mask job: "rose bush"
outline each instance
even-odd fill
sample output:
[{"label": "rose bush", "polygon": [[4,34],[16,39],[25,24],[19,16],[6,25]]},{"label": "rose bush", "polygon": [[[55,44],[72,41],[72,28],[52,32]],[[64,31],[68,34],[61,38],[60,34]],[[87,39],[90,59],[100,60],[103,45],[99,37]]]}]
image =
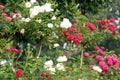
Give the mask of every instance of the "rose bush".
[{"label": "rose bush", "polygon": [[[60,10],[57,9],[58,3],[53,1],[54,2],[48,0],[48,1],[41,3],[40,3],[35,0],[31,0],[29,1],[22,1],[19,5],[20,9],[13,11],[3,5],[0,5],[0,24],[1,22],[0,29],[1,36],[0,40],[4,42],[0,44],[2,44],[6,43],[4,44],[6,45],[0,45],[0,56],[1,54],[0,61],[0,76],[1,74],[0,79],[2,80],[11,79],[26,80],[89,80],[97,80],[101,79],[106,80],[111,78],[120,79],[119,75],[120,65],[119,61],[119,57],[108,51],[103,47],[98,46],[101,41],[109,35],[113,36],[117,35],[117,33],[116,28],[114,23],[114,19],[110,18],[111,19],[106,19],[98,20],[93,22],[89,20],[79,12],[79,10],[76,11],[74,16],[70,19],[61,15]],[[94,45],[94,51],[93,48],[89,50],[89,48],[93,47]]]}]

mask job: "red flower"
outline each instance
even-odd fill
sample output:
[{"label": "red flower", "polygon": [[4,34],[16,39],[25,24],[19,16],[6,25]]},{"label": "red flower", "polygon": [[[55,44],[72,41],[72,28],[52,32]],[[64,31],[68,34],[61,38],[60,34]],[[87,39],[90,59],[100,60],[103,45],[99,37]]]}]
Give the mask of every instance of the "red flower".
[{"label": "red flower", "polygon": [[107,21],[109,20],[104,19],[103,20],[99,20],[98,22],[100,25],[104,25],[109,22]]},{"label": "red flower", "polygon": [[106,29],[106,25],[102,25],[102,29],[105,30]]},{"label": "red flower", "polygon": [[104,76],[105,74],[105,72],[101,72],[100,75],[100,76]]},{"label": "red flower", "polygon": [[118,34],[117,33],[116,30],[112,31],[113,36],[114,35]]},{"label": "red flower", "polygon": [[46,77],[48,75],[45,73],[40,74],[41,77]]},{"label": "red flower", "polygon": [[11,22],[12,20],[12,18],[11,17],[7,17],[5,18],[7,22]]},{"label": "red flower", "polygon": [[69,42],[70,40],[70,42],[74,40],[74,36],[72,35],[68,35],[67,38]]},{"label": "red flower", "polygon": [[115,22],[116,21],[112,18],[110,18],[109,21],[111,23]]},{"label": "red flower", "polygon": [[76,23],[77,23],[77,22],[76,18],[73,22]]},{"label": "red flower", "polygon": [[69,34],[67,31],[64,31],[63,34],[66,38]]},{"label": "red flower", "polygon": [[80,43],[80,41],[77,37],[76,39],[75,37],[74,42],[76,45]]},{"label": "red flower", "polygon": [[70,27],[72,28],[69,28],[69,32],[76,32],[76,29],[74,27]]},{"label": "red flower", "polygon": [[18,54],[19,52],[19,50],[15,48],[11,48],[11,52]]},{"label": "red flower", "polygon": [[114,24],[110,23],[109,26],[109,30],[111,31],[115,31],[116,29]]},{"label": "red flower", "polygon": [[82,38],[82,34],[78,33],[77,35],[76,33],[76,37],[77,39],[81,39]]},{"label": "red flower", "polygon": [[4,9],[5,7],[2,5],[0,5],[0,9]]},{"label": "red flower", "polygon": [[16,69],[15,72],[16,77],[19,78],[22,76],[22,71],[20,69]]},{"label": "red flower", "polygon": [[67,80],[67,78],[63,78],[63,80]]},{"label": "red flower", "polygon": [[6,52],[11,52],[11,48],[6,48]]},{"label": "red flower", "polygon": [[90,23],[91,22],[86,22],[85,25],[87,28],[88,26],[92,33],[93,31],[94,33],[94,24]]}]

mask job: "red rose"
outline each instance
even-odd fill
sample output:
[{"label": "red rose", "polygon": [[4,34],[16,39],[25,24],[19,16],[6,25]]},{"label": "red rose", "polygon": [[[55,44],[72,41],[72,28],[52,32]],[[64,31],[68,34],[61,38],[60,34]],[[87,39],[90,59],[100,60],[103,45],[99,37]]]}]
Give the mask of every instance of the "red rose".
[{"label": "red rose", "polygon": [[6,48],[6,52],[11,52],[11,48]]},{"label": "red rose", "polygon": [[46,77],[48,75],[45,73],[40,74],[41,77]]},{"label": "red rose", "polygon": [[104,76],[105,74],[105,72],[101,72],[100,75],[100,76]]},{"label": "red rose", "polygon": [[70,40],[70,42],[74,40],[74,36],[72,35],[68,35],[67,38],[69,42]]},{"label": "red rose", "polygon": [[74,42],[76,45],[80,43],[80,39],[76,38],[75,37]]},{"label": "red rose", "polygon": [[77,23],[77,20],[74,20],[74,23]]},{"label": "red rose", "polygon": [[76,37],[77,39],[81,39],[82,38],[82,34],[78,33],[77,35],[76,33]]},{"label": "red rose", "polygon": [[19,78],[22,76],[22,71],[20,69],[16,69],[15,72],[16,77]]},{"label": "red rose", "polygon": [[72,28],[69,28],[69,32],[76,32],[76,29],[74,27],[70,27]]}]

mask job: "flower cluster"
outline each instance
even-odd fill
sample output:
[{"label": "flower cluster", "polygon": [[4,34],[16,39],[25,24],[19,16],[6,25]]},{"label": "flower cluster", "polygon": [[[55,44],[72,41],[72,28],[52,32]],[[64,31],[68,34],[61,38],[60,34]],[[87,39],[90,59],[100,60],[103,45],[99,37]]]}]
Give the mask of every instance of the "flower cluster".
[{"label": "flower cluster", "polygon": [[44,64],[44,68],[49,71],[50,71],[51,74],[53,74],[57,71],[55,69],[62,71],[65,71],[65,68],[62,62],[66,62],[67,61],[67,57],[65,56],[61,56],[57,58],[57,62],[58,62],[54,68],[53,63],[53,61],[51,60],[46,61]]},{"label": "flower cluster", "polygon": [[101,25],[101,26],[103,30],[107,29],[107,25],[108,27],[108,29],[113,33],[111,34],[116,35],[116,28],[114,24],[115,20],[112,18],[108,19],[103,19],[98,21],[99,25]]},{"label": "flower cluster", "polygon": [[63,31],[63,36],[65,36],[69,42],[74,42],[77,46],[79,44],[82,37],[82,34],[78,33],[76,29],[72,24],[69,28],[64,28]]},{"label": "flower cluster", "polygon": [[19,52],[19,50],[15,48],[6,48],[6,52],[10,52],[18,54]]},{"label": "flower cluster", "polygon": [[52,79],[50,74],[42,73],[39,75],[44,78],[47,78],[47,80],[52,80]]},{"label": "flower cluster", "polygon": [[[90,69],[94,70],[99,72],[101,76],[104,76],[105,74],[110,68],[112,66],[115,68],[113,69],[120,70],[119,60],[115,57],[110,55],[106,55],[104,58],[104,54],[103,56],[104,52],[99,46],[94,46],[94,49],[100,54],[96,55],[98,54],[92,54],[92,58],[98,63],[97,65],[99,66],[91,65],[90,64]],[[89,53],[88,52],[84,52],[83,56],[84,54],[84,57],[88,57],[89,55]]]},{"label": "flower cluster", "polygon": [[22,71],[20,69],[16,69],[15,72],[16,77],[18,78],[22,77]]},{"label": "flower cluster", "polygon": [[94,24],[90,23],[91,22],[86,22],[84,25],[90,29],[92,33],[93,31],[94,33],[95,28],[94,30]]}]

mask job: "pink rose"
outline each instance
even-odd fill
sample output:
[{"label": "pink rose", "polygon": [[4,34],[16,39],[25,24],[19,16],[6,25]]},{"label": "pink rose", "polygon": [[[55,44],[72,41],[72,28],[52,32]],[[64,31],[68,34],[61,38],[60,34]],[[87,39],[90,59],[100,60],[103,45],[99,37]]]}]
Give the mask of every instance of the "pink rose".
[{"label": "pink rose", "polygon": [[95,51],[96,50],[99,50],[101,48],[98,46],[94,46]]},{"label": "pink rose", "polygon": [[1,16],[5,18],[6,16],[7,18],[7,14],[4,12],[2,12]]},{"label": "pink rose", "polygon": [[103,57],[101,56],[97,56],[96,55],[95,60],[100,61],[104,60],[103,59]]},{"label": "pink rose", "polygon": [[0,9],[4,9],[5,7],[2,5],[0,5]]},{"label": "pink rose", "polygon": [[101,49],[98,50],[99,54],[103,55],[104,53],[105,52]]},{"label": "pink rose", "polygon": [[7,17],[5,18],[7,22],[11,22],[12,20],[12,18],[11,17]]},{"label": "pink rose", "polygon": [[88,52],[84,52],[83,55],[84,57],[88,57],[89,55],[89,53]]}]

